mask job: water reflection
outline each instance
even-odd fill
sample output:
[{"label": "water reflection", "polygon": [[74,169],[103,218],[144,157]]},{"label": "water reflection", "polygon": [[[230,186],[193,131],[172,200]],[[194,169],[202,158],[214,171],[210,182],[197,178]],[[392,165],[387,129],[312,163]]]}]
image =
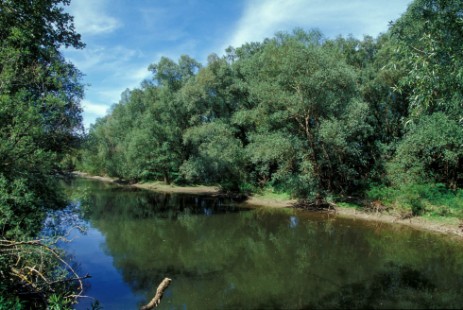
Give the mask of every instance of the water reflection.
[{"label": "water reflection", "polygon": [[[83,261],[81,268],[103,268],[90,265],[92,261],[103,260],[105,272],[94,275],[88,294],[97,297],[107,309],[135,308],[152,297],[158,283],[166,276],[174,279],[161,304],[161,308],[177,309],[284,308],[392,308],[462,307],[463,261],[461,245],[435,236],[406,229],[395,229],[386,225],[375,229],[372,224],[337,218],[328,218],[324,215],[300,213],[293,210],[259,209],[241,209],[231,202],[219,199],[150,193],[119,188],[96,182],[78,180],[73,189],[88,187],[84,217],[92,228],[88,231],[96,236],[84,236],[68,250],[76,252],[76,259]],[[115,294],[100,294],[100,290],[121,293]]]}]

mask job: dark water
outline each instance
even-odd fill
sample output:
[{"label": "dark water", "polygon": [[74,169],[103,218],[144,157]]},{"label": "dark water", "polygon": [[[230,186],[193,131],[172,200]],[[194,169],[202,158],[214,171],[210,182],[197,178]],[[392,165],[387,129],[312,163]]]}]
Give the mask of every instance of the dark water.
[{"label": "dark water", "polygon": [[[75,233],[73,242],[63,245],[79,268],[81,274],[91,273],[86,294],[99,300],[104,309],[136,309],[153,297],[157,286],[164,277],[170,277],[172,281],[159,307],[165,309],[237,309],[372,308],[463,308],[463,244],[457,240],[397,226],[343,219],[321,214],[263,208],[241,209],[232,203],[212,198],[159,194],[138,190],[130,190],[94,181],[77,179],[65,186],[83,211],[83,223],[89,226],[86,234]],[[92,301],[84,298],[77,308],[86,309]]]}]

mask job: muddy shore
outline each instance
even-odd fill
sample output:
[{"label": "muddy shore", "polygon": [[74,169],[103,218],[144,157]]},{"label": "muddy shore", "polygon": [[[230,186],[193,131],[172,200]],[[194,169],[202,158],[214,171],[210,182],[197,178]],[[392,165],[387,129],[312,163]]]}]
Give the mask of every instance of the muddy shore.
[{"label": "muddy shore", "polygon": [[[430,219],[423,217],[415,217],[408,219],[400,219],[392,214],[367,212],[352,208],[348,208],[337,206],[335,212],[337,216],[346,217],[354,219],[381,222],[408,226],[419,230],[430,231],[442,234],[459,237],[463,237],[463,230],[460,226],[461,224],[459,220],[455,218],[445,218],[445,222],[434,219]],[[140,183],[130,184],[122,184],[115,178],[100,176],[95,176],[80,172],[73,172],[73,175],[81,177],[113,183],[125,186],[130,186],[158,192],[171,193],[178,193],[216,196],[220,195],[220,191],[218,187],[210,186],[185,186],[169,185],[159,182]],[[289,200],[271,199],[256,195],[248,198],[242,203],[246,205],[277,208],[284,208],[293,206],[298,201],[294,200]]]}]

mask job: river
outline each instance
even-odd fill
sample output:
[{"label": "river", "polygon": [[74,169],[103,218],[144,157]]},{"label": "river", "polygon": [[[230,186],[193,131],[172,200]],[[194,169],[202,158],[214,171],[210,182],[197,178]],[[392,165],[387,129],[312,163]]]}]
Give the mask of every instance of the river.
[{"label": "river", "polygon": [[[74,230],[70,237],[72,242],[60,244],[81,274],[90,274],[93,278],[86,280],[86,295],[98,299],[103,309],[137,309],[153,297],[157,286],[165,276],[173,279],[161,302],[160,309],[183,309],[366,308],[463,308],[463,245],[461,241],[444,236],[414,230],[403,226],[341,218],[328,214],[303,212],[291,209],[242,208],[234,202],[212,197],[161,194],[85,179],[75,179],[63,185],[73,201],[73,206],[81,210],[81,217],[63,221],[62,225],[79,225],[87,227],[85,234]],[[76,309],[88,309],[93,300],[89,298],[82,298]]]}]

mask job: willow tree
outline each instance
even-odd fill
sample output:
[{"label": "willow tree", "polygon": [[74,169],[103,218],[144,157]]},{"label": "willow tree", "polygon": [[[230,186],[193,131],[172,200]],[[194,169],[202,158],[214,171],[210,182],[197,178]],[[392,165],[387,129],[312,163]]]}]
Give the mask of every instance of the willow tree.
[{"label": "willow tree", "polygon": [[463,164],[463,155],[461,151],[463,140],[461,125],[463,118],[463,91],[461,85],[463,73],[463,56],[461,52],[461,43],[463,39],[463,2],[456,0],[414,0],[403,16],[394,23],[390,30],[391,38],[396,50],[390,64],[405,72],[396,87],[398,93],[406,92],[410,113],[407,122],[405,138],[399,142],[398,151],[391,166],[391,179],[397,184],[402,184],[404,179],[413,182],[427,182],[432,181],[441,182],[453,188],[461,186],[463,182],[461,171]]},{"label": "willow tree", "polygon": [[396,44],[395,65],[403,66],[408,73],[401,81],[399,90],[404,87],[410,87],[412,92],[409,98],[413,117],[440,111],[445,113],[455,119],[463,119],[463,92],[461,86],[461,78],[463,74],[463,56],[461,52],[461,43],[463,39],[463,3],[458,0],[414,0],[403,16],[394,23],[390,29],[391,35]]},{"label": "willow tree", "polygon": [[[322,36],[316,32],[305,32],[297,30],[292,35],[281,34],[265,43],[263,49],[250,58],[252,65],[243,66],[241,70],[249,89],[252,108],[243,109],[236,117],[236,122],[252,123],[255,131],[250,133],[250,143],[247,148],[254,163],[271,175],[265,176],[281,183],[287,183],[287,188],[302,197],[325,195],[330,192],[342,193],[354,190],[360,186],[368,173],[371,127],[368,123],[369,107],[359,99],[356,73],[334,49],[324,48]],[[265,138],[270,134],[272,139]]]}]

